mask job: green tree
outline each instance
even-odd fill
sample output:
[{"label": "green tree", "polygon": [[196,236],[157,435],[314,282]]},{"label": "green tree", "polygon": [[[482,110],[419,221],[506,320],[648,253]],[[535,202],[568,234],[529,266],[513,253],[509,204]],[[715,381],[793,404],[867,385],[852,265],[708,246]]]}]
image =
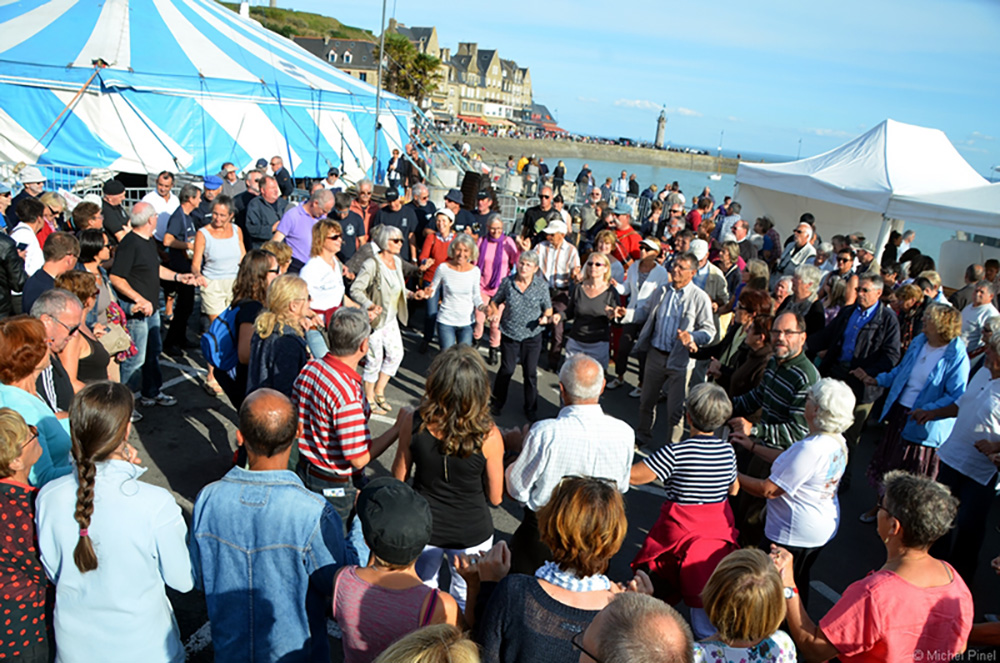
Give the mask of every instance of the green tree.
[{"label": "green tree", "polygon": [[[400,94],[399,89],[401,81],[417,56],[416,48],[403,36],[396,33],[386,32],[385,37],[385,67],[382,81],[384,89],[394,94]],[[376,65],[383,60],[378,43],[376,43],[373,50]]]},{"label": "green tree", "polygon": [[400,94],[414,100],[419,106],[424,99],[435,91],[442,76],[438,70],[441,62],[438,58],[422,53],[417,53],[412,63],[407,69],[406,74],[400,82]]}]

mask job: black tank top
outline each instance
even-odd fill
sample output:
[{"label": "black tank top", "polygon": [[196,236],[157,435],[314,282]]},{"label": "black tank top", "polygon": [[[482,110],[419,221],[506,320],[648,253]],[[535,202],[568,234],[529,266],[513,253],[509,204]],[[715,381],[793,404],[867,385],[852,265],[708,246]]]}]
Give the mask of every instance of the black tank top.
[{"label": "black tank top", "polygon": [[86,357],[80,358],[78,362],[77,377],[81,382],[88,383],[108,379],[108,367],[110,360],[110,356],[108,352],[101,343],[81,334],[90,346],[91,354]]},{"label": "black tank top", "polygon": [[415,414],[413,420],[413,434],[410,445],[414,466],[413,489],[428,500],[432,512],[433,522],[430,544],[442,548],[463,549],[481,544],[494,534],[492,515],[487,501],[485,485],[486,460],[481,450],[465,458],[443,454],[440,449],[440,441],[425,430],[420,430],[421,422],[420,414]]}]

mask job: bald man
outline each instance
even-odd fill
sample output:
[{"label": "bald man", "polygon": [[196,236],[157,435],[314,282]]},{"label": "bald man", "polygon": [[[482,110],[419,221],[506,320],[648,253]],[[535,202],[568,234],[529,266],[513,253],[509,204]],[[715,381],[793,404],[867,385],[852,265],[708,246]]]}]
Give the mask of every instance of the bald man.
[{"label": "bald man", "polygon": [[679,613],[664,602],[649,595],[629,591],[618,595],[593,619],[585,631],[574,638],[574,643],[581,652],[579,659],[580,663],[593,663],[597,661],[614,661],[618,663],[689,663],[693,661],[693,638],[689,627]]},{"label": "bald man", "polygon": [[301,657],[303,652],[310,651],[309,660],[329,660],[325,610],[331,598],[334,577],[339,567],[359,563],[354,548],[345,543],[340,517],[322,496],[307,490],[296,474],[287,469],[291,447],[303,430],[294,407],[286,395],[271,389],[258,389],[247,396],[240,409],[236,442],[247,450],[247,467],[234,467],[222,479],[203,488],[194,505],[189,546],[198,584],[204,591],[213,634],[227,634],[213,639],[217,661],[255,660],[254,652],[267,652],[270,659]]}]

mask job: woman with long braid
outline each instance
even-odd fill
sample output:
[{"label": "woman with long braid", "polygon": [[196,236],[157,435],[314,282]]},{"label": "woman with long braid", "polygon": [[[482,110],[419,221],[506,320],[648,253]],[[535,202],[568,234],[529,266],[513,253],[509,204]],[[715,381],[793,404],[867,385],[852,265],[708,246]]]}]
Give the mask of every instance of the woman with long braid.
[{"label": "woman with long braid", "polygon": [[70,414],[72,453],[77,465],[75,473],[47,483],[37,500],[37,525],[41,559],[48,577],[56,586],[54,626],[59,662],[91,661],[160,663],[184,662],[185,654],[165,585],[185,593],[193,588],[192,568],[185,542],[187,529],[180,509],[167,490],[137,480],[144,471],[135,449],[129,442],[133,396],[123,384],[102,381],[88,385],[75,395]]}]

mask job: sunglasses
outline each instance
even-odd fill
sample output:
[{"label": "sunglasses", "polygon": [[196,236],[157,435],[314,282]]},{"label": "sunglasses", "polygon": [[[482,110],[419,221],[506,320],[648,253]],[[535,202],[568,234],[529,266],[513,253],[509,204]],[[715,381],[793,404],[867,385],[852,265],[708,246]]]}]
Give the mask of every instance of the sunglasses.
[{"label": "sunglasses", "polygon": [[280,268],[277,267],[272,269],[266,270],[269,272],[267,273],[280,274]]},{"label": "sunglasses", "polygon": [[337,240],[342,238],[342,234],[335,234],[327,237],[326,239],[331,240]]},{"label": "sunglasses", "polygon": [[395,243],[401,243],[404,241],[400,238],[392,238],[388,241]]},{"label": "sunglasses", "polygon": [[53,320],[60,324],[63,328],[67,330],[69,336],[75,335],[79,329],[82,323],[75,325],[71,327],[67,325],[56,317],[55,316],[51,316]]},{"label": "sunglasses", "polygon": [[542,195],[541,194],[540,199],[549,199],[552,197],[549,195]]}]

